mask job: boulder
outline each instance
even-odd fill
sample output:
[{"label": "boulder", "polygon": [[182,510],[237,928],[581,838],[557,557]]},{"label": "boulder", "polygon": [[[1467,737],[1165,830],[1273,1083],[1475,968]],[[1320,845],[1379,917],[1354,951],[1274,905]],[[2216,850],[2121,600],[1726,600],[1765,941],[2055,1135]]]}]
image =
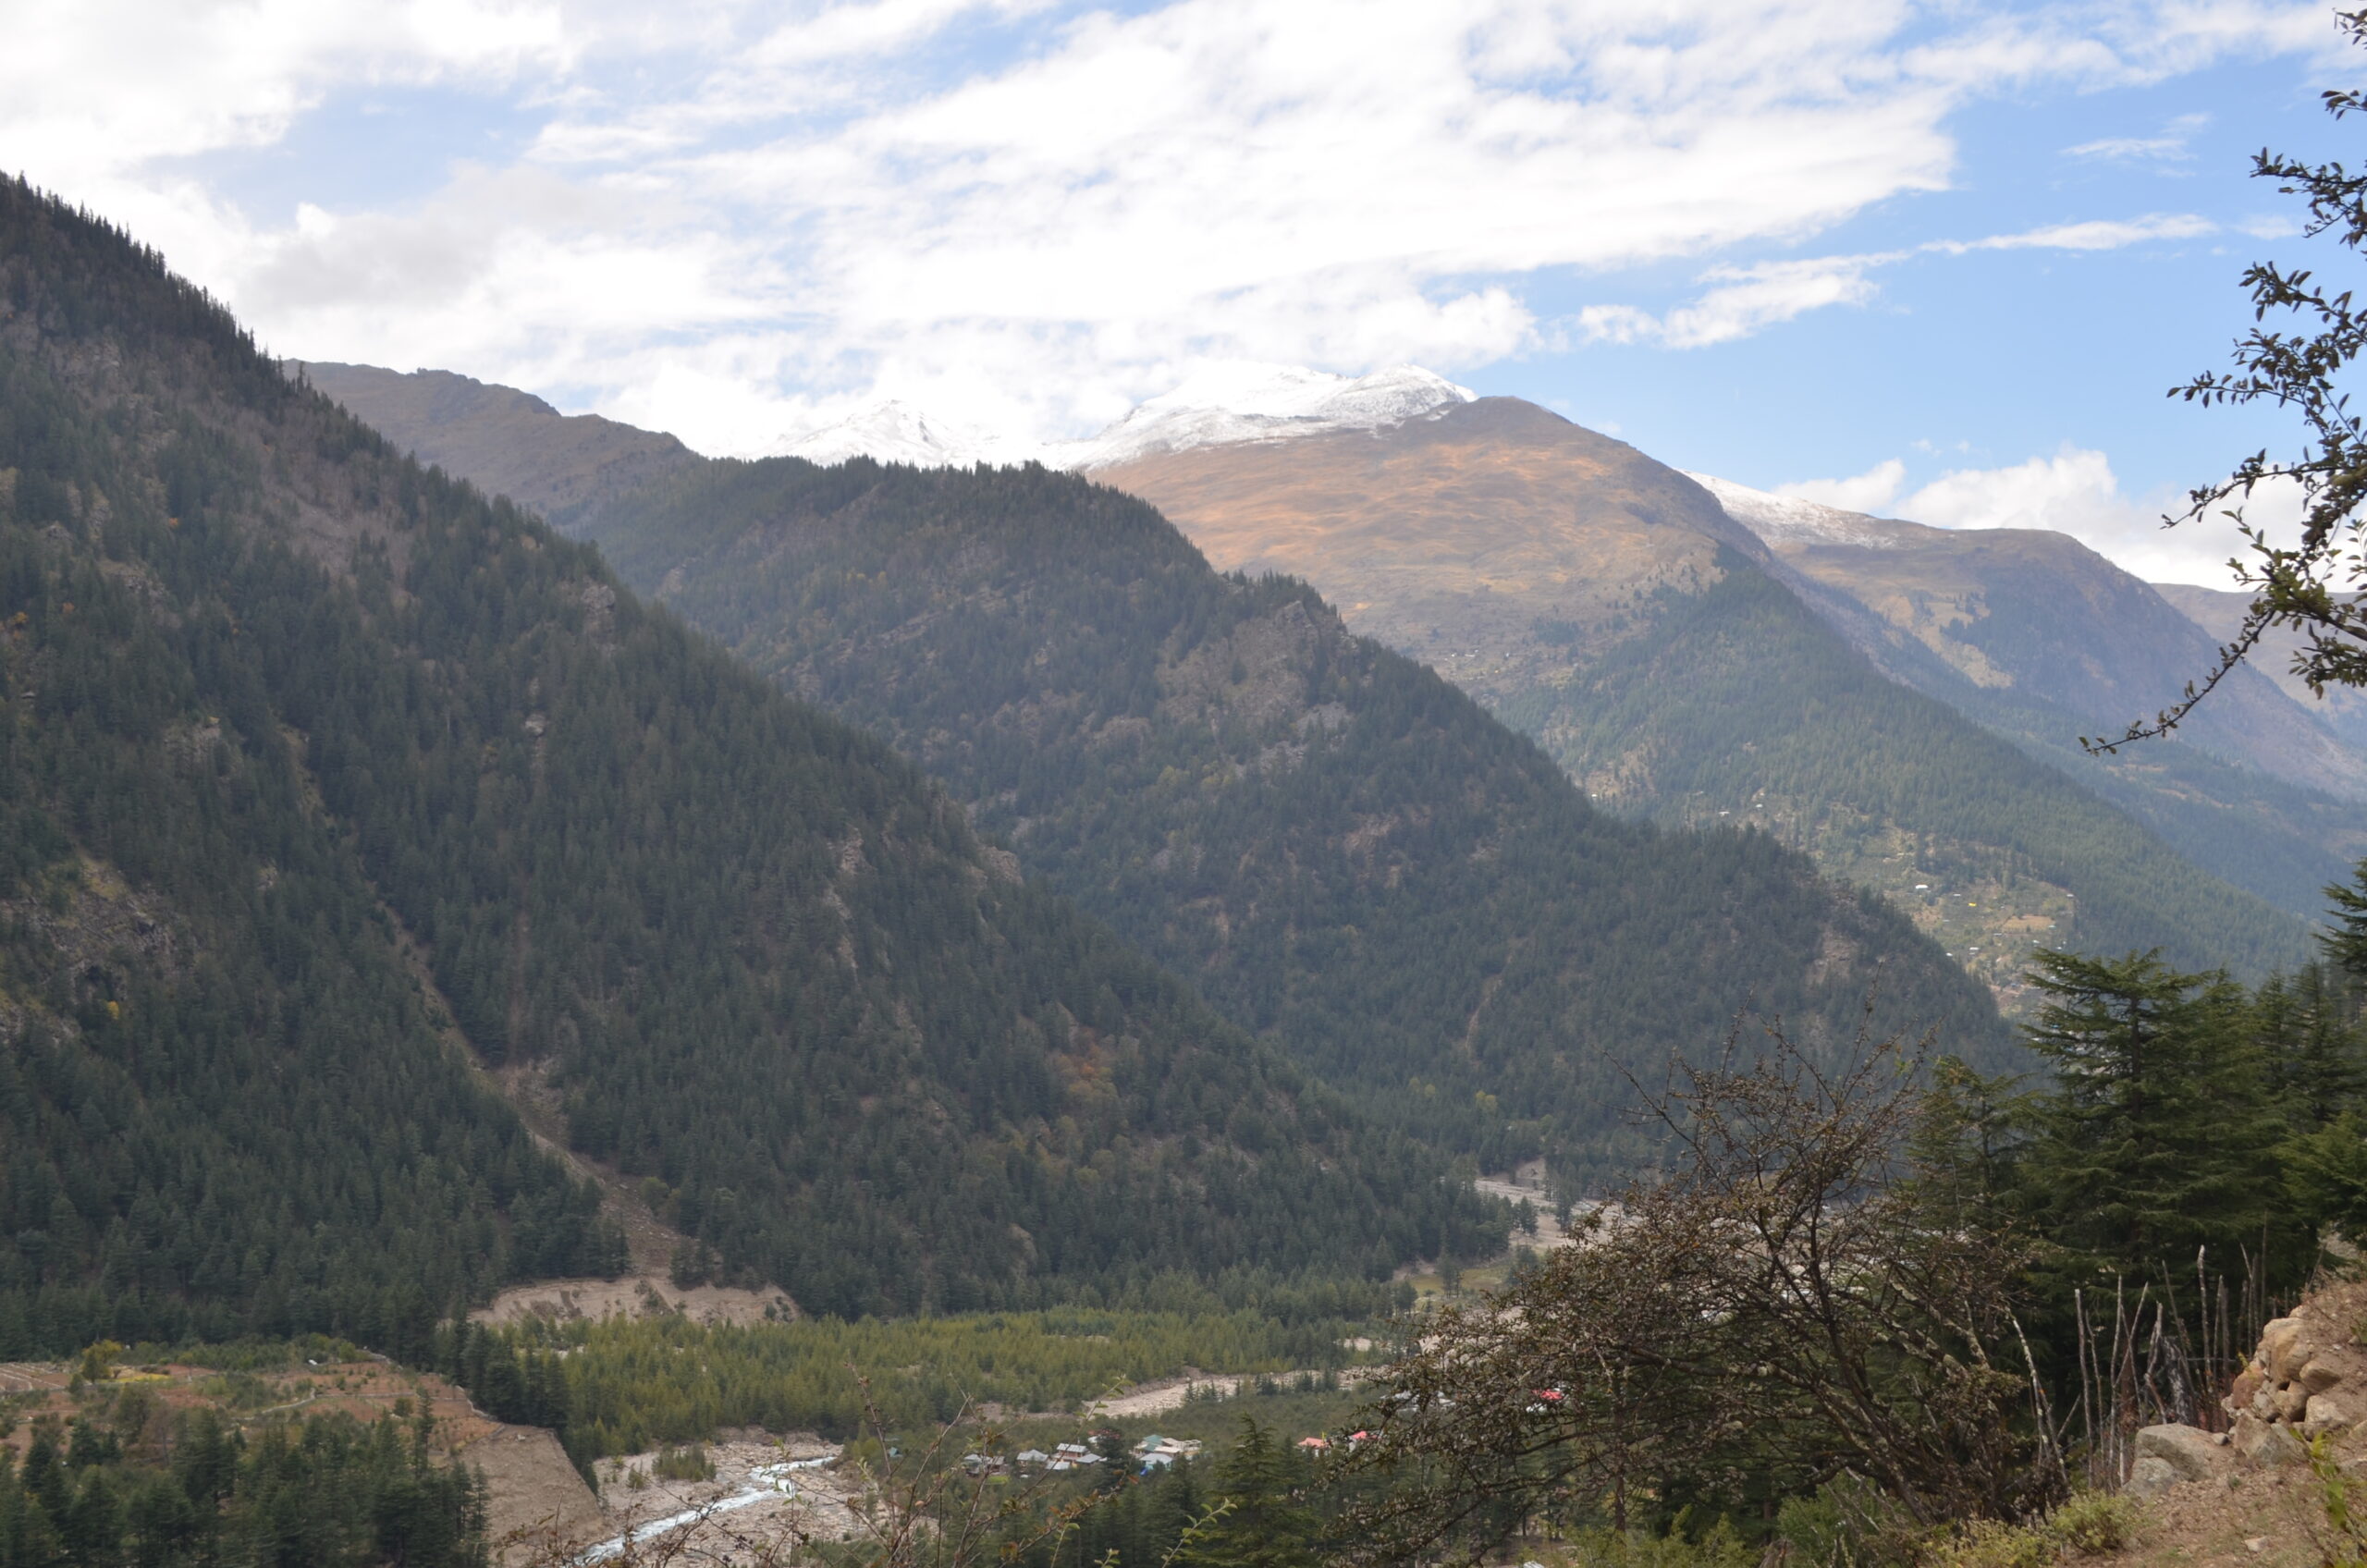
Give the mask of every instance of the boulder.
[{"label": "boulder", "polygon": [[2272,1384],[2282,1384],[2291,1381],[2309,1359],[2314,1347],[2310,1341],[2309,1325],[2297,1316],[2274,1320],[2263,1327],[2259,1345],[2259,1357]]},{"label": "boulder", "polygon": [[2306,1452],[2289,1427],[2279,1423],[2264,1421],[2247,1411],[2238,1414],[2231,1440],[2235,1449],[2246,1461],[2262,1467],[2272,1467],[2298,1463],[2306,1458]]},{"label": "boulder", "polygon": [[2304,1419],[2311,1396],[2306,1387],[2296,1381],[2287,1381],[2278,1383],[2274,1398],[2274,1411],[2276,1417],[2288,1424],[2295,1424]]},{"label": "boulder", "polygon": [[2177,1481],[2203,1480],[2232,1469],[2233,1453],[2225,1438],[2190,1426],[2169,1424],[2144,1427],[2136,1434],[2134,1448],[2140,1467],[2148,1459],[2167,1466]]},{"label": "boulder", "polygon": [[2323,1394],[2344,1380],[2341,1369],[2322,1356],[2311,1361],[2301,1367],[2296,1379],[2312,1396]]},{"label": "boulder", "polygon": [[2303,1437],[2312,1437],[2347,1427],[2351,1425],[2351,1419],[2342,1405],[2326,1394],[2317,1394],[2309,1398],[2300,1429]]}]

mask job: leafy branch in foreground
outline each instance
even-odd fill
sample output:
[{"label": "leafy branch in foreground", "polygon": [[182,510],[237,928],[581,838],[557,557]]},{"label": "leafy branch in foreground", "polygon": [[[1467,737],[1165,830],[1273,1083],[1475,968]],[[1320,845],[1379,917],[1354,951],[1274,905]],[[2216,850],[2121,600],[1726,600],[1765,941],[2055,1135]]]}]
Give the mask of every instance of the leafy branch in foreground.
[{"label": "leafy branch in foreground", "polygon": [[1928,1105],[1919,1052],[1861,1039],[1850,1064],[1824,1073],[1777,1028],[1748,1062],[1732,1041],[1720,1062],[1675,1068],[1671,1088],[1648,1103],[1669,1140],[1671,1170],[1588,1215],[1575,1243],[1487,1303],[1442,1314],[1422,1349],[1399,1366],[1396,1391],[1373,1412],[1377,1439],[1360,1446],[1346,1469],[1393,1481],[1344,1515],[1340,1542],[1350,1560],[1392,1562],[1441,1554],[1469,1562],[1536,1520],[1568,1525],[1603,1519],[1621,1531],[1688,1498],[1718,1509],[1752,1501],[1771,1481],[1782,1495],[1802,1495],[1834,1478],[1853,1477],[1912,1528],[1964,1518],[2034,1516],[2063,1495],[2065,1468],[2031,1412],[2038,1393],[2009,1293],[2029,1257],[2008,1230],[1966,1218],[1960,1190],[1938,1199],[1909,1152]]},{"label": "leafy branch in foreground", "polygon": [[[2367,687],[2367,542],[2359,508],[2367,497],[2367,424],[2352,410],[2344,382],[2367,343],[2367,315],[2349,288],[2330,285],[2312,272],[2260,262],[2241,278],[2261,325],[2275,312],[2288,313],[2298,324],[2290,332],[2258,325],[2236,345],[2234,371],[2202,374],[2169,395],[2203,407],[2266,402],[2299,414],[2308,437],[2300,456],[2273,461],[2265,448],[2246,458],[2226,480],[2192,491],[2187,510],[2168,523],[2192,522],[2221,508],[2247,545],[2250,557],[2228,563],[2254,597],[2237,632],[2201,680],[2187,684],[2181,701],[2108,742],[2082,738],[2091,750],[2110,753],[2126,743],[2167,733],[2259,646],[2268,631],[2284,627],[2300,634],[2291,669],[2321,697],[2327,686]],[[2367,243],[2367,175],[2333,161],[2315,164],[2264,150],[2255,156],[2253,176],[2278,181],[2280,193],[2304,196],[2309,209],[2306,236],[2334,234],[2341,246],[2355,252]],[[2244,509],[2259,490],[2297,487],[2302,502],[2300,539],[2289,547],[2273,544],[2266,529],[2245,521]],[[2336,89],[2324,93],[2324,107],[2337,121],[2367,107],[2367,92]],[[2367,46],[2367,9],[2336,13],[2338,27],[2350,42]]]}]

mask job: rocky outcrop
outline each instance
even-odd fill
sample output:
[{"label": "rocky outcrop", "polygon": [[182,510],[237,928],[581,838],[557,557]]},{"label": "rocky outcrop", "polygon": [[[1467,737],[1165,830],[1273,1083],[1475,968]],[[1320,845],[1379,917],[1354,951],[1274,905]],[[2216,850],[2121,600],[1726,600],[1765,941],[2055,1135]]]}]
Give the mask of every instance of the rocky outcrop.
[{"label": "rocky outcrop", "polygon": [[2158,1499],[2183,1483],[2207,1481],[2232,1484],[2239,1471],[2279,1468],[2306,1463],[2312,1441],[2322,1437],[2336,1444],[2367,1431],[2367,1348],[2360,1345],[2351,1328],[2364,1294],[2355,1286],[2337,1286],[2265,1326],[2253,1356],[2223,1402],[2232,1429],[2220,1434],[2184,1425],[2162,1425],[2140,1429],[2134,1443],[2134,1463],[2122,1490],[2134,1499]]},{"label": "rocky outcrop", "polygon": [[2266,1324],[2253,1360],[2235,1384],[2224,1404],[2234,1420],[2233,1447],[2250,1463],[2263,1465],[2292,1464],[2306,1457],[2308,1443],[2316,1437],[2349,1433],[2367,1406],[2367,1357],[2349,1330],[2336,1324],[2324,1311],[2305,1303],[2290,1316]]}]

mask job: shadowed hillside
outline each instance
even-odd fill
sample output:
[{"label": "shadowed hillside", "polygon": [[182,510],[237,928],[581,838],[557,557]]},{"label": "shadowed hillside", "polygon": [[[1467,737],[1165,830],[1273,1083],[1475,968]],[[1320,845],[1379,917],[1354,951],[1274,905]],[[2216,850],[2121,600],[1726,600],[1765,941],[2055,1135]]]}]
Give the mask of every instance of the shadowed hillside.
[{"label": "shadowed hillside", "polygon": [[[0,1305],[43,1346],[181,1330],[338,1329],[385,1339],[503,1278],[616,1266],[616,1238],[476,1074],[491,1065],[549,1097],[574,1148],[610,1165],[689,1237],[684,1274],[778,1280],[811,1309],[847,1313],[1017,1302],[1164,1270],[1256,1268],[1382,1275],[1407,1256],[1481,1244],[1488,1209],[1444,1182],[1441,1160],[1365,1130],[1352,1112],[976,839],[957,806],[882,743],[782,694],[618,585],[592,550],[402,456],[322,396],[285,380],[221,311],[115,232],[10,183],[0,190],[0,617],[7,632],[0,803],[10,815],[0,1106],[12,1129],[0,1191]],[[448,1050],[432,1025],[448,1008],[476,1060]],[[433,989],[416,991],[398,949],[415,941]]]},{"label": "shadowed hillside", "polygon": [[782,684],[880,732],[940,776],[1030,867],[1196,984],[1229,1015],[1295,1049],[1326,1076],[1499,1166],[1572,1139],[1602,1158],[1637,1075],[1653,1076],[1669,1053],[1712,1047],[1744,1008],[1784,1014],[1827,1047],[1852,1035],[1872,989],[1878,1027],[1940,1030],[1946,1047],[1993,1060],[2004,1043],[1987,1002],[1892,910],[1830,886],[1761,833],[1664,834],[1593,811],[1547,757],[1431,672],[1357,635],[1300,582],[1221,577],[1155,511],[1105,488],[1040,469],[963,472],[777,461],[714,464],[614,507],[589,529],[629,580],[647,584]]}]

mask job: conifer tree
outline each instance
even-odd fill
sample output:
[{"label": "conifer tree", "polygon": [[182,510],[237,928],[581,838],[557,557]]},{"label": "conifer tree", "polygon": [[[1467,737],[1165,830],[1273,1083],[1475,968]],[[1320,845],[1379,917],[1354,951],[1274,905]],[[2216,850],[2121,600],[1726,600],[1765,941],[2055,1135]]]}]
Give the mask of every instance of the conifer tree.
[{"label": "conifer tree", "polygon": [[2278,974],[2262,985],[2254,997],[2254,1034],[2263,1052],[2278,1106],[2297,1133],[2311,1133],[2323,1129],[2367,1098],[2367,1040],[2363,1040],[2341,975],[2313,963],[2289,977]]},{"label": "conifer tree", "polygon": [[2324,890],[2333,906],[2334,928],[2319,937],[2331,962],[2354,979],[2367,981],[2367,860],[2362,860],[2355,869],[2352,883],[2330,885]]},{"label": "conifer tree", "polygon": [[1217,1468],[1214,1499],[1223,1509],[1178,1555],[1183,1568],[1314,1568],[1317,1523],[1314,1513],[1300,1501],[1293,1458],[1255,1418],[1244,1416],[1240,1435]]},{"label": "conifer tree", "polygon": [[2050,951],[2041,954],[2030,978],[2047,999],[2025,1035],[2052,1069],[2055,1086],[2034,1100],[2026,1189],[2042,1229],[2072,1254],[2141,1274],[2208,1244],[2232,1257],[2238,1245],[2257,1245],[2275,1218],[2275,1148],[2280,1131],[2268,1102],[2261,1051],[2248,1035],[2244,992],[2222,975],[2176,973],[2150,952],[2112,959]]}]

